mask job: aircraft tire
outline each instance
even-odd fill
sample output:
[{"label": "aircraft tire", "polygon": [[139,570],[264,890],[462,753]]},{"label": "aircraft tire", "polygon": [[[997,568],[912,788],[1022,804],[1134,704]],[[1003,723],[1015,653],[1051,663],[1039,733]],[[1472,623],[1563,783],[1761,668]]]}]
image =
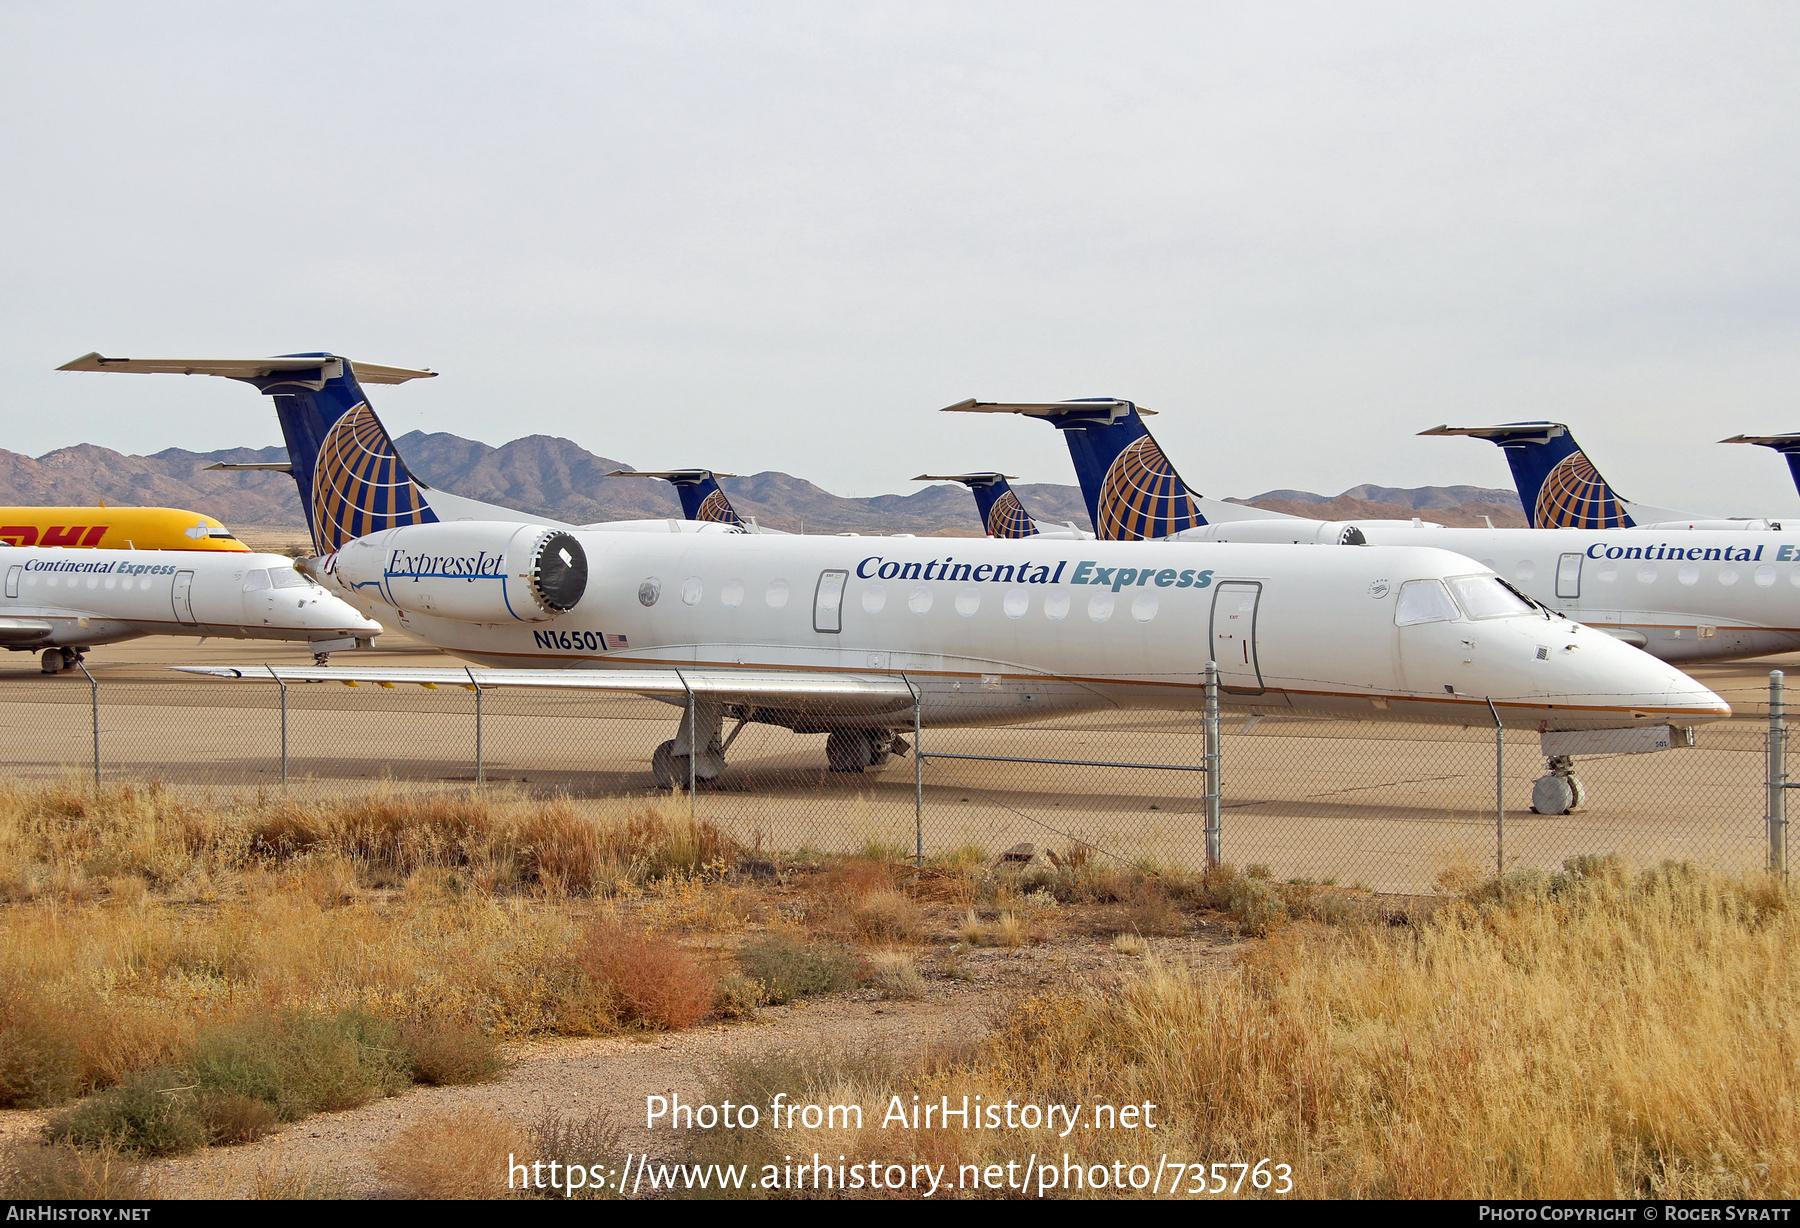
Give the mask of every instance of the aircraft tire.
[{"label": "aircraft tire", "polygon": [[50,675],[57,674],[67,667],[63,659],[61,649],[52,648],[44,650],[40,662],[42,674]]},{"label": "aircraft tire", "polygon": [[829,771],[838,772],[864,772],[875,763],[876,757],[870,731],[855,729],[839,729],[829,732],[826,745],[826,754]]},{"label": "aircraft tire", "polygon": [[[667,790],[687,789],[689,781],[689,756],[675,754],[673,739],[659,745],[653,753],[651,764],[657,787]],[[721,775],[726,765],[723,755],[710,749],[702,753],[694,767],[694,780],[696,784],[708,783]]]},{"label": "aircraft tire", "polygon": [[1564,815],[1581,808],[1587,799],[1584,785],[1572,775],[1565,772],[1554,772],[1537,779],[1533,785],[1531,811],[1541,815]]}]

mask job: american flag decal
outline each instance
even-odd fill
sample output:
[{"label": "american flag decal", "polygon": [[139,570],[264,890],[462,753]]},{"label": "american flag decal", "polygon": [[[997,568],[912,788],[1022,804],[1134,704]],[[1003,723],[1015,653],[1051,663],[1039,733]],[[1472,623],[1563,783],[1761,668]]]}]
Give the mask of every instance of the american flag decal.
[{"label": "american flag decal", "polygon": [[619,650],[628,648],[628,641],[626,636],[622,634],[602,633],[603,646],[607,650]]}]

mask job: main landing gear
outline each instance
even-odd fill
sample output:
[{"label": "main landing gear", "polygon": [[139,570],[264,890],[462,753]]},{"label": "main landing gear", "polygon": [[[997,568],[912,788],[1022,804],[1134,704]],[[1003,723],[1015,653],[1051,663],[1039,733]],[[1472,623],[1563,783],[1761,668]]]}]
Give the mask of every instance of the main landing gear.
[{"label": "main landing gear", "polygon": [[1585,785],[1573,773],[1573,760],[1569,755],[1552,756],[1548,761],[1549,773],[1533,782],[1531,812],[1543,815],[1564,815],[1583,808],[1587,799]]},{"label": "main landing gear", "polygon": [[48,675],[74,670],[84,660],[87,647],[75,648],[52,648],[44,650],[41,659],[41,672]]},{"label": "main landing gear", "polygon": [[[716,780],[726,768],[726,753],[752,718],[753,713],[742,714],[728,736],[722,736],[726,705],[702,702],[696,704],[694,721],[684,718],[678,724],[676,737],[657,746],[650,762],[657,787],[667,790],[688,788],[690,777],[696,786]],[[829,732],[826,743],[827,767],[834,772],[858,773],[883,768],[895,754],[905,754],[910,748],[906,740],[889,729],[836,729]]]},{"label": "main landing gear", "polygon": [[827,736],[826,751],[828,769],[834,772],[860,772],[882,769],[894,754],[906,754],[908,743],[889,729],[836,729]]}]

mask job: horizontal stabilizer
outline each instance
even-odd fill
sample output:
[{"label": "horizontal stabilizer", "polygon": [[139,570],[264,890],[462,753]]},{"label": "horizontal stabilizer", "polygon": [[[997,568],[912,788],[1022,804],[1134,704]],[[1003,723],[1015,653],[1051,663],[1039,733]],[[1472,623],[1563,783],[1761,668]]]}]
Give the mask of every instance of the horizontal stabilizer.
[{"label": "horizontal stabilizer", "polygon": [[629,476],[654,478],[672,482],[699,481],[709,478],[731,478],[739,475],[703,469],[692,469],[661,471],[629,470],[621,469],[607,472],[604,476],[610,477]]},{"label": "horizontal stabilizer", "polygon": [[207,471],[267,471],[292,473],[292,462],[271,462],[231,463],[219,462],[203,467]]},{"label": "horizontal stabilizer", "polygon": [[1800,432],[1780,435],[1761,436],[1737,435],[1718,442],[1725,443],[1753,444],[1772,448],[1784,454],[1791,452],[1800,451]]},{"label": "horizontal stabilizer", "polygon": [[1006,475],[995,472],[978,472],[956,475],[937,475],[923,474],[915,476],[914,481],[946,482],[956,482],[966,484],[989,484],[998,480],[1017,480],[1017,475]]},{"label": "horizontal stabilizer", "polygon": [[[944,408],[941,412],[1011,413],[1033,416],[1050,417],[1071,413],[1092,413],[1097,410],[1110,410],[1119,415],[1134,406],[1130,401],[1102,399],[1050,402],[982,402],[975,399],[969,399]],[[1140,415],[1152,416],[1157,412],[1136,405],[1136,412]]]},{"label": "horizontal stabilizer", "polygon": [[[314,356],[243,359],[137,359],[107,358],[97,353],[90,353],[56,368],[61,371],[95,371],[158,374],[208,375],[244,379],[268,378],[283,372],[316,370],[322,365],[321,357]],[[437,373],[426,369],[408,369],[351,361],[358,382],[374,384],[399,384],[414,379],[435,377]]]},{"label": "horizontal stabilizer", "polygon": [[1444,425],[1418,432],[1422,436],[1461,436],[1524,444],[1548,444],[1550,440],[1568,434],[1568,428],[1562,424],[1546,422],[1537,422],[1488,427],[1464,427],[1454,428]]}]

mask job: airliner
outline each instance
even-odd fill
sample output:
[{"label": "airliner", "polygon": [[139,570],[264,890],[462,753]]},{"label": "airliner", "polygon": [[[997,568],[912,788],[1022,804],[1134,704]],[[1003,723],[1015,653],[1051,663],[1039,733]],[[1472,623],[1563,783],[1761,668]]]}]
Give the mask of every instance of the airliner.
[{"label": "airliner", "polygon": [[242,552],[249,549],[220,522],[206,515],[178,509],[155,507],[102,507],[0,506],[0,543],[17,546]]},{"label": "airliner", "polygon": [[974,497],[987,535],[994,538],[1017,539],[1036,536],[1048,539],[1076,540],[1093,539],[1094,535],[1072,525],[1041,525],[1026,510],[1010,485],[1009,476],[996,472],[973,472],[954,475],[918,475],[914,481],[957,482],[968,488]]},{"label": "airliner", "polygon": [[[1328,709],[1369,719],[1451,724],[1502,722],[1548,731],[1664,732],[1729,717],[1725,701],[1666,664],[1532,605],[1467,557],[1429,548],[1328,551],[1223,544],[696,534],[657,536],[441,517],[378,443],[386,437],[344,357],[315,354],[311,368],[290,365],[248,378],[280,405],[296,473],[311,476],[305,507],[324,556],[301,563],[316,579],[452,655],[488,667],[482,683],[638,693],[694,707],[653,755],[652,772],[663,786],[717,778],[736,734],[753,721],[826,736],[826,764],[840,772],[876,769],[902,748],[908,728],[1015,724],[1091,709],[1200,707],[1206,662],[1218,662],[1223,703],[1243,710]],[[469,681],[462,669],[276,668],[280,677],[431,683]],[[222,677],[268,676],[249,666],[181,668]]]},{"label": "airliner", "polygon": [[1213,519],[1156,445],[1131,401],[1106,398],[1060,402],[961,402],[945,412],[1011,412],[1048,421],[1064,433],[1099,536],[1104,539],[1429,546],[1455,551],[1498,573],[1533,600],[1670,662],[1735,659],[1800,649],[1800,525],[1794,531],[1688,528],[1688,520],[1658,528],[1458,528],[1416,520],[1321,521],[1289,516],[1227,521]]},{"label": "airliner", "polygon": [[1706,518],[1629,501],[1618,495],[1576,441],[1568,425],[1544,420],[1474,428],[1439,426],[1418,433],[1423,436],[1463,436],[1486,439],[1504,450],[1530,528],[1643,528],[1655,530],[1696,529],[1755,531],[1781,530],[1781,523],[1764,518]]},{"label": "airliner", "polygon": [[12,651],[41,651],[41,670],[48,675],[76,668],[91,647],[154,635],[300,641],[307,644],[322,667],[331,653],[365,646],[383,628],[296,570],[292,558],[249,552],[185,552],[0,546],[0,569],[4,575],[4,597],[0,601],[0,644]]}]

